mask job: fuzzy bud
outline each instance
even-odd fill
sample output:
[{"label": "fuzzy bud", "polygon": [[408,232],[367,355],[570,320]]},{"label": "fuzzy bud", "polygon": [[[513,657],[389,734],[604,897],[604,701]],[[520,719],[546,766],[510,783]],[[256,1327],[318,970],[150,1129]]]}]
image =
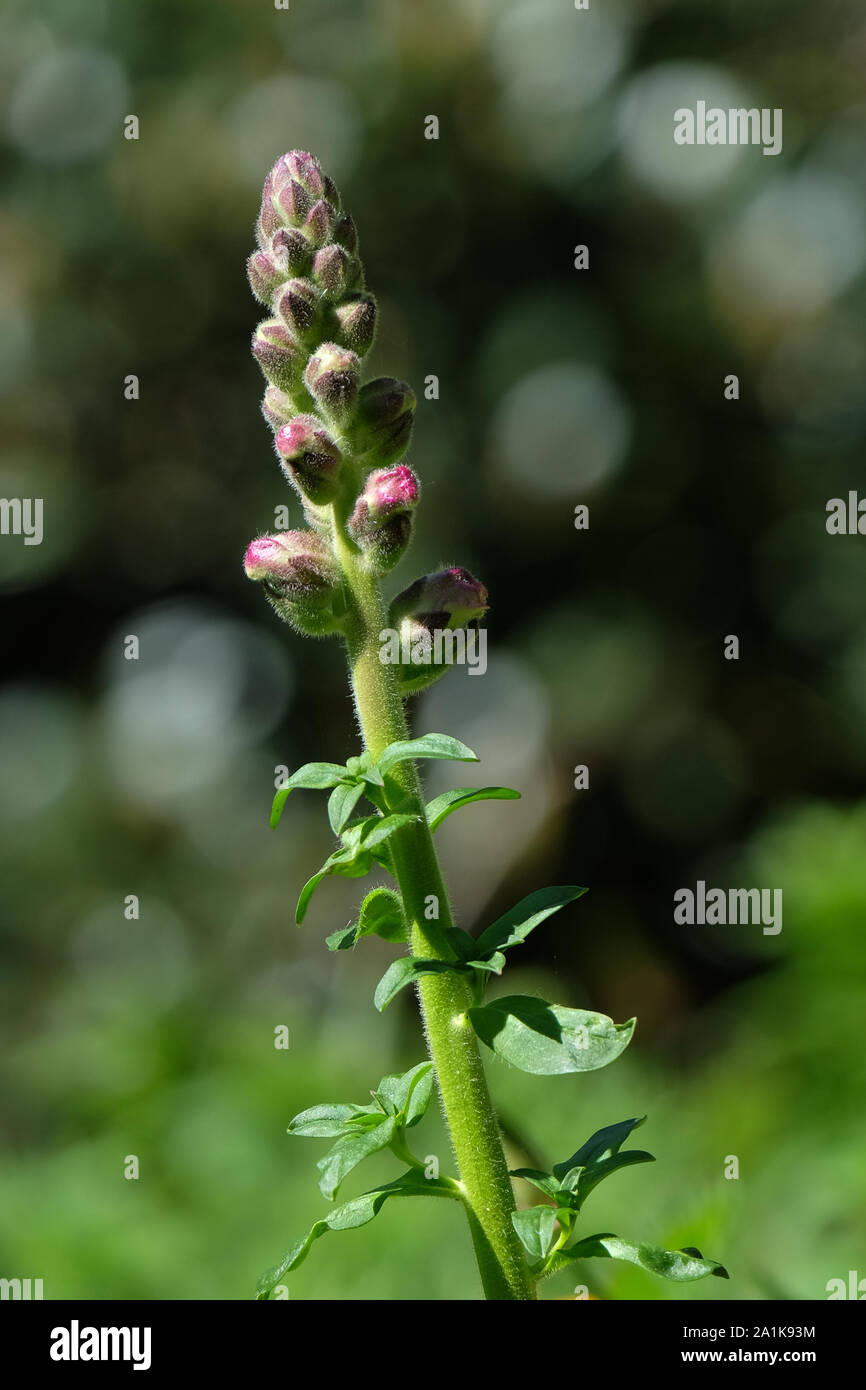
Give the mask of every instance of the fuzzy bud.
[{"label": "fuzzy bud", "polygon": [[310,196],[296,180],[288,179],[275,195],[273,200],[282,221],[290,226],[300,226],[308,213],[312,204]]},{"label": "fuzzy bud", "polygon": [[304,219],[303,225],[305,233],[313,246],[321,247],[330,238],[334,222],[334,213],[329,203],[323,199],[319,199],[308,210]]},{"label": "fuzzy bud", "polygon": [[338,491],[342,458],[337,445],[317,417],[310,415],[297,415],[279,430],[276,436],[275,445],[285,473],[303,497],[320,506],[332,501]]},{"label": "fuzzy bud", "polygon": [[339,244],[351,255],[357,253],[359,241],[356,227],[353,219],[349,214],[345,214],[337,222],[334,232],[334,240]]},{"label": "fuzzy bud", "polygon": [[345,299],[334,307],[334,313],[339,326],[337,334],[340,343],[362,356],[368,352],[375,338],[377,319],[377,309],[376,302],[372,295],[363,293]]},{"label": "fuzzy bud", "polygon": [[318,250],[313,259],[312,277],[316,285],[332,300],[340,299],[345,294],[355,277],[355,266],[345,250],[337,244],[331,243]]},{"label": "fuzzy bud", "polygon": [[459,628],[481,618],[487,610],[487,589],[467,569],[454,567],[424,576],[416,581],[394,599],[390,613],[392,624],[396,626],[405,617],[415,618],[425,623],[434,618],[439,627]]},{"label": "fuzzy bud", "polygon": [[297,414],[299,409],[292,397],[283,392],[277,386],[269,385],[266,389],[261,408],[263,415],[275,432],[290,421],[293,416]]},{"label": "fuzzy bud", "polygon": [[408,467],[400,465],[390,470],[381,469],[371,473],[347,523],[349,534],[364,553],[365,561],[370,571],[378,575],[386,573],[396,565],[408,547],[412,531],[412,515],[419,499],[418,480]]},{"label": "fuzzy bud", "polygon": [[284,277],[303,274],[310,268],[312,252],[308,241],[301,231],[293,228],[278,227],[271,240],[271,255],[276,265],[285,272]]},{"label": "fuzzy bud", "polygon": [[274,307],[279,316],[296,335],[302,336],[310,330],[316,319],[319,302],[319,296],[314,285],[305,279],[296,278],[288,281],[275,297]]},{"label": "fuzzy bud", "polygon": [[247,260],[247,270],[249,282],[254,296],[262,303],[269,306],[275,291],[284,280],[285,276],[274,257],[266,252],[259,251],[252,254]]},{"label": "fuzzy bud", "polygon": [[398,462],[408,447],[413,426],[416,403],[415,394],[407,384],[394,378],[382,377],[367,383],[359,394],[356,416],[351,429],[352,446],[364,467],[377,466],[383,467]]},{"label": "fuzzy bud", "polygon": [[339,568],[325,539],[310,531],[294,531],[260,537],[250,543],[246,553],[244,567],[248,578],[261,583],[270,603],[280,615],[300,631],[309,635],[323,635],[340,630],[342,615],[342,599]]},{"label": "fuzzy bud", "polygon": [[252,352],[269,382],[289,393],[298,383],[303,365],[303,358],[293,334],[280,319],[263,320],[258,326],[252,339]]},{"label": "fuzzy bud", "polygon": [[357,396],[360,371],[360,362],[356,354],[333,343],[324,343],[310,359],[304,373],[304,381],[312,396],[321,406],[324,412],[338,422],[345,422],[351,416]]}]

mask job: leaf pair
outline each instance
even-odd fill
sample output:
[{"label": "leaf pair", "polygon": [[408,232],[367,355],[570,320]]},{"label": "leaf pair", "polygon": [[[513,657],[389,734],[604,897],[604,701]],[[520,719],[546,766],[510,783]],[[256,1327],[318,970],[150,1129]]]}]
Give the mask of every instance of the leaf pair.
[{"label": "leaf pair", "polygon": [[343,1180],[365,1157],[396,1144],[405,1158],[404,1133],[421,1119],[429,1104],[433,1083],[433,1065],[428,1060],[402,1074],[385,1076],[373,1093],[374,1103],[369,1105],[340,1104],[315,1106],[295,1116],[288,1128],[289,1135],[336,1138],[336,1142],[318,1164],[320,1191],[330,1200],[334,1199]]},{"label": "leaf pair", "polygon": [[441,934],[454,953],[453,961],[408,957],[394,962],[380,981],[374,996],[375,1005],[381,1012],[401,989],[422,975],[450,970],[466,975],[472,980],[476,999],[480,999],[486,979],[492,974],[501,974],[506,962],[504,952],[524,942],[534,928],[563,906],[583,895],[587,889],[572,885],[545,888],[530,894],[492,924],[476,939],[460,928],[449,927]]},{"label": "leaf pair", "polygon": [[673,1252],[647,1243],[635,1244],[610,1233],[596,1234],[569,1245],[580,1210],[589,1193],[602,1181],[620,1168],[653,1161],[653,1155],[641,1150],[620,1151],[622,1145],[634,1129],[645,1121],[643,1117],[624,1121],[599,1130],[565,1162],[555,1165],[551,1173],[533,1169],[514,1169],[511,1175],[528,1181],[550,1198],[553,1205],[540,1205],[513,1213],[512,1222],[533,1263],[533,1273],[540,1278],[556,1272],[577,1260],[595,1257],[611,1258],[629,1261],[648,1271],[675,1281],[691,1281],[711,1275],[728,1279],[727,1271],[716,1261],[704,1258],[699,1250],[690,1247]]}]

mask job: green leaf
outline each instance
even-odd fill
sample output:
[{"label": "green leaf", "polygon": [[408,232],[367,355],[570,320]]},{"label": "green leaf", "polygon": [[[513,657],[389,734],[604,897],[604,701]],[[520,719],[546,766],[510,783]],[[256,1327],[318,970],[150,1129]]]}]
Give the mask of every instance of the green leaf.
[{"label": "green leaf", "polygon": [[502,952],[497,951],[486,960],[471,960],[465,963],[470,967],[488,973],[492,973],[500,976],[506,964],[506,958]]},{"label": "green leaf", "polygon": [[505,1060],[526,1072],[545,1075],[595,1070],[614,1060],[625,1048],[633,1035],[635,1019],[619,1026],[602,1014],[552,1005],[543,1000],[528,996],[508,996],[468,1010],[468,1015],[477,1034],[485,1044]]},{"label": "green leaf", "polygon": [[296,1115],[289,1124],[288,1133],[295,1136],[310,1137],[332,1137],[345,1134],[347,1123],[359,1108],[349,1104],[323,1105],[315,1106]]},{"label": "green leaf", "polygon": [[532,1260],[542,1260],[546,1258],[556,1240],[556,1209],[548,1205],[539,1205],[526,1209],[513,1212],[511,1217],[514,1228]]},{"label": "green leaf", "polygon": [[299,926],[303,921],[313,894],[319,883],[330,874],[351,877],[362,877],[370,871],[372,856],[368,853],[351,848],[338,851],[331,855],[319,871],[306,882],[301,891],[296,909],[296,921]]},{"label": "green leaf", "polygon": [[271,1292],[287,1275],[305,1260],[313,1243],[326,1232],[358,1228],[372,1221],[389,1198],[400,1196],[435,1196],[459,1199],[460,1191],[456,1183],[449,1178],[425,1179],[418,1170],[411,1169],[394,1181],[380,1186],[331,1210],[325,1219],[316,1222],[306,1238],[293,1245],[280,1263],[263,1274],[258,1283],[256,1296],[258,1301],[268,1300]]},{"label": "green leaf", "polygon": [[540,1170],[525,1168],[510,1171],[510,1176],[520,1178],[528,1182],[555,1200],[559,1197],[560,1189],[559,1183],[551,1175]]},{"label": "green leaf", "polygon": [[328,814],[331,827],[335,834],[340,834],[351,819],[352,813],[358,801],[364,793],[364,787],[362,783],[340,783],[333,790],[328,802]]},{"label": "green leaf", "polygon": [[377,887],[370,891],[364,899],[361,905],[357,927],[357,939],[367,935],[374,934],[389,942],[399,943],[407,940],[407,930],[400,895],[393,890],[383,887]]},{"label": "green leaf", "polygon": [[290,776],[285,785],[278,790],[274,798],[270,818],[271,829],[277,827],[286,802],[292,790],[296,788],[322,790],[334,787],[348,774],[345,767],[330,763],[311,763],[305,765]]},{"label": "green leaf", "polygon": [[442,822],[451,814],[464,806],[483,800],[509,800],[520,799],[520,793],[512,789],[501,787],[485,787],[483,788],[460,788],[447,791],[429,802],[425,808],[426,817],[431,831],[435,831]]},{"label": "green leaf", "polygon": [[374,1004],[378,1011],[382,1012],[396,995],[407,985],[425,973],[441,973],[454,968],[453,964],[438,960],[401,957],[390,966],[378,983],[374,995]]},{"label": "green leaf", "polygon": [[603,1180],[618,1170],[629,1166],[655,1161],[654,1156],[646,1151],[636,1150],[627,1150],[588,1167],[574,1170],[579,1176],[570,1184],[571,1173],[563,1180],[563,1186],[570,1186],[576,1195],[578,1206],[581,1206],[592,1190]]},{"label": "green leaf", "polygon": [[394,1117],[381,1115],[374,1126],[345,1135],[339,1139],[317,1165],[320,1173],[319,1188],[326,1198],[333,1200],[343,1180],[365,1158],[389,1145],[394,1137],[397,1126]]},{"label": "green leaf", "polygon": [[649,1272],[676,1282],[693,1281],[711,1275],[727,1279],[729,1275],[725,1267],[713,1260],[704,1257],[693,1248],[673,1252],[651,1244],[634,1244],[608,1232],[582,1239],[567,1250],[559,1251],[553,1256],[547,1272],[553,1273],[576,1260],[596,1257],[617,1259],[632,1263]]},{"label": "green leaf", "polygon": [[377,761],[380,772],[384,773],[401,762],[424,758],[429,759],[444,759],[462,761],[479,761],[475,753],[455,738],[440,734],[432,733],[416,739],[396,742],[389,745],[380,756]]},{"label": "green leaf", "polygon": [[595,1133],[565,1162],[554,1165],[553,1175],[562,1180],[571,1169],[578,1166],[585,1167],[605,1159],[618,1152],[622,1145],[634,1130],[642,1125],[646,1119],[645,1115],[604,1127]]},{"label": "green leaf", "polygon": [[370,850],[386,841],[394,832],[409,824],[418,821],[418,816],[400,813],[383,816],[368,817],[359,842],[362,849]]},{"label": "green leaf", "polygon": [[401,1075],[390,1075],[382,1078],[375,1093],[387,1110],[399,1119],[406,1128],[412,1127],[422,1118],[428,1106],[433,1086],[433,1063],[426,1060]]},{"label": "green leaf", "polygon": [[508,912],[488,927],[476,940],[476,952],[482,958],[497,950],[505,950],[514,945],[522,943],[536,926],[567,904],[583,895],[587,890],[574,884],[544,888],[525,897]]},{"label": "green leaf", "polygon": [[331,934],[325,938],[326,944],[331,951],[340,951],[352,948],[355,944],[357,933],[357,925],[353,924]]}]

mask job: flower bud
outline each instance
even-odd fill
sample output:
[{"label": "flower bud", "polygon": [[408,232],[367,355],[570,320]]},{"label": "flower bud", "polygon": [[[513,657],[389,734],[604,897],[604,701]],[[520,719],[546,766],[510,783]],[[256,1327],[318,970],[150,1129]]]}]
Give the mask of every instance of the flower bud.
[{"label": "flower bud", "polygon": [[382,377],[367,383],[359,394],[356,416],[351,431],[353,449],[363,466],[386,466],[397,462],[406,451],[411,436],[416,400],[414,393],[407,384],[394,378]]},{"label": "flower bud", "polygon": [[339,326],[337,335],[342,345],[351,349],[360,356],[366,354],[372,345],[375,335],[377,319],[377,309],[376,302],[372,295],[364,293],[353,296],[334,306],[334,313]]},{"label": "flower bud", "polygon": [[307,212],[303,222],[304,231],[313,246],[320,247],[329,240],[333,228],[334,216],[332,208],[326,200],[320,199],[313,204]]},{"label": "flower bud", "polygon": [[462,627],[481,618],[488,608],[486,587],[464,568],[455,567],[430,574],[417,580],[394,599],[390,612],[392,625],[397,626],[404,617],[416,618],[426,623],[432,618],[436,619],[436,626],[452,628]]},{"label": "flower bud", "polygon": [[285,473],[302,495],[316,505],[322,505],[334,500],[339,486],[342,457],[333,439],[315,415],[297,415],[279,430],[276,436],[275,445]]},{"label": "flower bud", "polygon": [[292,333],[283,322],[277,319],[261,321],[253,335],[252,351],[268,381],[288,393],[298,384],[303,364],[303,357]]},{"label": "flower bud", "polygon": [[355,266],[345,250],[337,244],[332,243],[316,251],[313,262],[312,277],[316,285],[331,299],[340,299],[349,287],[355,277]]},{"label": "flower bud", "polygon": [[298,407],[292,397],[273,385],[267,386],[261,408],[264,416],[275,432],[288,423],[291,418],[298,413]]},{"label": "flower bud", "polygon": [[275,194],[273,201],[283,222],[291,226],[300,226],[309,211],[312,204],[312,200],[301,184],[289,178]]},{"label": "flower bud", "polygon": [[279,227],[271,239],[271,255],[276,265],[285,271],[285,276],[304,274],[310,268],[312,252],[308,241],[301,231],[294,228]]},{"label": "flower bud", "polygon": [[299,150],[294,150],[287,153],[278,160],[275,168],[274,179],[281,184],[288,179],[296,180],[315,199],[322,197],[325,192],[325,177],[319,163],[311,153]]},{"label": "flower bud", "polygon": [[268,599],[281,617],[307,635],[322,635],[340,630],[343,612],[340,572],[329,546],[322,537],[310,531],[294,531],[260,537],[250,543],[246,553],[244,567],[248,578],[261,583]]},{"label": "flower bud", "polygon": [[254,296],[262,303],[269,306],[274,292],[285,281],[285,275],[272,255],[258,250],[248,258],[247,265],[248,278]]},{"label": "flower bud", "polygon": [[444,630],[445,624],[438,619],[443,615],[429,614],[423,620],[416,617],[408,616],[402,619],[396,627],[399,656],[397,663],[397,683],[400,694],[406,696],[420,692],[442,677],[451,668],[447,660],[435,661],[435,629]]},{"label": "flower bud", "polygon": [[359,243],[357,231],[353,218],[348,214],[344,214],[337,222],[334,232],[334,240],[344,248],[350,255],[357,253]]},{"label": "flower bud", "polygon": [[378,575],[386,573],[398,563],[410,543],[412,528],[412,515],[419,499],[419,488],[417,478],[407,466],[401,465],[389,470],[377,470],[370,474],[347,524],[349,534],[364,553],[365,561],[371,572]]},{"label": "flower bud", "polygon": [[304,381],[311,394],[327,414],[339,422],[345,422],[351,414],[357,397],[360,368],[359,358],[352,352],[332,343],[324,343],[310,359],[304,373]]},{"label": "flower bud", "polygon": [[309,331],[315,321],[319,304],[319,296],[314,285],[305,279],[296,278],[288,281],[276,296],[274,306],[278,314],[295,334],[302,336]]}]

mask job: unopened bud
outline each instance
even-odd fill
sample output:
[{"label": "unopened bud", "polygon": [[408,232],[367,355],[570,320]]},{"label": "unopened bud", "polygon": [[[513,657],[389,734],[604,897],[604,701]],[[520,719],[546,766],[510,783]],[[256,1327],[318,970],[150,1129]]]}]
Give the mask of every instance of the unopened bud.
[{"label": "unopened bud", "polygon": [[392,604],[390,612],[392,624],[396,626],[405,617],[413,617],[425,622],[435,617],[437,626],[451,628],[462,627],[481,618],[488,608],[488,597],[486,587],[464,568],[454,567],[423,576],[396,597]]},{"label": "unopened bud", "polygon": [[298,408],[292,397],[273,385],[267,386],[261,408],[264,416],[275,432],[290,421],[292,417],[298,413]]},{"label": "unopened bud", "polygon": [[292,333],[281,320],[271,319],[260,322],[253,336],[252,350],[266,378],[274,385],[287,392],[297,385],[303,364],[303,356]]},{"label": "unopened bud", "polygon": [[315,322],[319,303],[319,296],[315,287],[307,280],[296,278],[288,281],[275,297],[274,307],[281,318],[297,335],[305,335]]},{"label": "unopened bud", "polygon": [[377,321],[377,308],[375,299],[369,294],[357,294],[334,306],[334,313],[339,325],[338,337],[342,345],[348,347],[361,356],[368,352],[374,341]]},{"label": "unopened bud", "polygon": [[356,267],[344,249],[334,242],[318,250],[314,256],[312,274],[313,280],[330,299],[340,299],[355,279]]},{"label": "unopened bud", "polygon": [[274,202],[283,222],[293,226],[298,226],[302,223],[312,204],[312,200],[301,184],[294,180],[288,179],[274,196]]},{"label": "unopened bud", "polygon": [[304,373],[304,381],[309,391],[326,413],[340,423],[344,422],[350,417],[357,397],[360,362],[356,354],[333,343],[324,343],[310,359]]},{"label": "unopened bud", "polygon": [[274,181],[281,184],[288,179],[297,180],[314,199],[322,197],[325,192],[325,177],[319,163],[313,155],[305,151],[293,150],[284,155],[276,164],[274,170]]},{"label": "unopened bud", "polygon": [[368,569],[379,576],[386,573],[396,565],[408,547],[412,531],[412,515],[419,499],[418,480],[408,467],[400,465],[390,470],[377,470],[370,474],[347,523],[347,531],[363,552]]},{"label": "unopened bud", "polygon": [[407,384],[394,378],[385,377],[376,379],[366,384],[359,394],[356,416],[351,429],[352,446],[362,466],[386,466],[397,462],[406,451],[411,437],[416,399],[413,391]]},{"label": "unopened bud", "polygon": [[339,244],[351,255],[357,252],[359,242],[357,231],[353,218],[348,213],[338,220],[334,232],[334,240]]},{"label": "unopened bud", "polygon": [[273,257],[266,252],[254,252],[248,259],[247,264],[248,279],[254,296],[262,303],[269,306],[274,292],[285,281],[285,275]]},{"label": "unopened bud", "polygon": [[259,537],[248,546],[244,563],[245,572],[250,579],[261,583],[268,598],[277,612],[300,631],[312,635],[322,635],[340,630],[343,612],[340,572],[329,546],[322,537],[311,531],[294,531]]},{"label": "unopened bud", "polygon": [[327,201],[319,198],[308,210],[303,222],[304,230],[312,245],[320,248],[330,238],[334,220],[333,210]]},{"label": "unopened bud", "polygon": [[333,500],[338,490],[342,457],[336,444],[319,419],[312,415],[297,415],[278,431],[275,443],[284,471],[302,495],[316,505],[323,505]]},{"label": "unopened bud", "polygon": [[285,270],[287,276],[303,274],[310,268],[312,253],[310,244],[302,232],[294,228],[279,227],[271,239],[271,255],[277,266]]}]

